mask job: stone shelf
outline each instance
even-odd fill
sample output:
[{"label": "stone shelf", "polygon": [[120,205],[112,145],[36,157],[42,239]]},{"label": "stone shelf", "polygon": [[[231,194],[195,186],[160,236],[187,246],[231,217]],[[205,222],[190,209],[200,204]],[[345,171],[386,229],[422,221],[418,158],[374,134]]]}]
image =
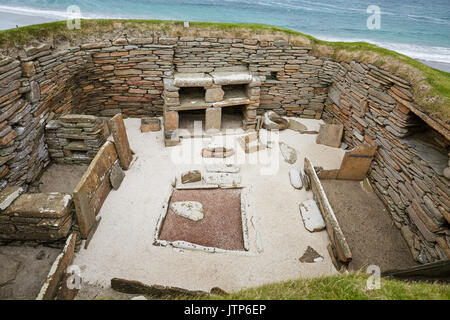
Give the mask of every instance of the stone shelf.
[{"label": "stone shelf", "polygon": [[207,87],[212,85],[213,83],[213,79],[208,75],[204,73],[178,73],[174,75],[174,85],[178,87]]},{"label": "stone shelf", "polygon": [[244,84],[248,84],[252,81],[252,77],[253,78],[251,74],[247,72],[213,72],[211,74],[213,78],[214,84],[219,85],[227,85]]}]

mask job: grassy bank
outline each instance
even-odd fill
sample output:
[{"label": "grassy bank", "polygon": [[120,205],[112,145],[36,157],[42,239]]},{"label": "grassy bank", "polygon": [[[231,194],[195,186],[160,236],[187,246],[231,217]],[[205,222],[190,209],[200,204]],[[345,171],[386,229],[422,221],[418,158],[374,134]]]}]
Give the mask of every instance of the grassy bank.
[{"label": "grassy bank", "polygon": [[257,24],[192,22],[190,28],[186,29],[181,21],[150,20],[82,20],[81,30],[68,30],[65,21],[30,26],[0,31],[0,48],[4,48],[35,43],[48,39],[53,39],[57,41],[80,41],[104,34],[120,35],[124,29],[131,36],[157,34],[171,36],[237,37],[256,38],[267,40],[285,39],[291,41],[292,44],[302,46],[310,46],[314,55],[329,57],[337,61],[349,61],[354,60],[373,64],[392,72],[410,81],[413,87],[415,101],[417,102],[423,111],[450,124],[450,74],[430,67],[404,55],[363,42],[332,42],[322,41],[299,32],[279,27]]},{"label": "grassy bank", "polygon": [[302,279],[267,285],[226,295],[222,297],[212,296],[208,299],[255,300],[264,300],[268,299],[275,300],[420,300],[424,299],[437,300],[450,300],[450,284],[419,282],[413,282],[403,281],[385,278],[381,278],[381,288],[377,290],[366,290],[366,283],[369,275],[357,273],[353,273],[346,275],[341,275],[322,277],[311,279]]}]

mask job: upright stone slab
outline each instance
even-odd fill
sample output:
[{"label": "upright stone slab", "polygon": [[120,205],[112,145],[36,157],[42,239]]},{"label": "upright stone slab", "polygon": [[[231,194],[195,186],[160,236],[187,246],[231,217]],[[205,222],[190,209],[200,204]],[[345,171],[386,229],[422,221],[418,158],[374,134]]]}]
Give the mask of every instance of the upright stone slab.
[{"label": "upright stone slab", "polygon": [[316,141],[317,144],[321,144],[332,147],[339,148],[341,144],[342,140],[343,132],[343,125],[341,124],[326,124],[320,126],[319,134],[318,135]]},{"label": "upright stone slab", "polygon": [[15,199],[19,197],[23,190],[21,187],[17,186],[10,186],[8,187],[7,187],[1,191],[0,192],[0,210],[4,210],[8,208],[8,207]]},{"label": "upright stone slab", "polygon": [[110,121],[111,129],[120,163],[124,170],[128,170],[128,169],[133,158],[128,139],[124,123],[122,114],[116,114]]},{"label": "upright stone slab", "polygon": [[65,246],[62,252],[56,259],[36,299],[37,300],[53,300],[57,292],[59,284],[62,279],[67,269],[70,265],[72,261],[74,256],[76,243],[77,239],[77,232],[74,232],[67,238]]},{"label": "upright stone slab", "polygon": [[165,111],[164,114],[164,131],[166,131],[177,130],[179,127],[179,113],[176,111]]},{"label": "upright stone slab", "polygon": [[355,180],[359,181],[365,178],[369,169],[376,152],[377,148],[373,146],[368,145],[367,142],[359,145],[354,149],[350,151],[345,153],[341,166],[337,175],[336,179],[345,180]]},{"label": "upright stone slab", "polygon": [[222,88],[220,87],[216,87],[218,88],[212,87],[214,88],[208,88],[206,89],[205,98],[205,102],[209,103],[222,101],[224,97],[224,92]]},{"label": "upright stone slab", "polygon": [[206,132],[219,131],[221,130],[221,125],[222,109],[220,108],[208,108],[207,110],[206,108],[205,119],[205,130]]},{"label": "upright stone slab", "polygon": [[86,239],[95,223],[95,218],[108,194],[111,189],[109,175],[115,162],[118,158],[115,146],[111,141],[107,141],[99,151],[85,172],[79,183],[75,188],[73,193],[73,197],[75,205],[78,224],[82,238]]}]

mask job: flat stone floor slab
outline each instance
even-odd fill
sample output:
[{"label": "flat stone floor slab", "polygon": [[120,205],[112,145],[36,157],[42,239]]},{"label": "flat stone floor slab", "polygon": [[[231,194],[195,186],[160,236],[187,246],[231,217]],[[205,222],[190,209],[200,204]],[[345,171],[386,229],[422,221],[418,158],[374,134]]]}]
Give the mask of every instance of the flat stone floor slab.
[{"label": "flat stone floor slab", "polygon": [[23,300],[34,300],[37,296],[57,256],[61,253],[60,249],[51,248],[40,246],[35,247],[21,246],[0,246],[0,300],[6,299]]},{"label": "flat stone floor slab", "polygon": [[56,192],[72,194],[74,189],[81,179],[88,167],[88,165],[72,165],[52,164],[46,168],[40,179],[39,184],[40,192],[45,193],[52,192]]},{"label": "flat stone floor slab", "polygon": [[[329,240],[326,231],[311,233],[305,229],[298,209],[301,202],[313,198],[312,192],[292,188],[289,179],[290,167],[302,168],[304,156],[308,156],[315,165],[328,169],[339,169],[345,150],[315,144],[316,135],[299,133],[291,130],[280,131],[280,139],[297,150],[299,160],[292,166],[283,160],[278,146],[252,154],[245,154],[234,137],[225,143],[235,148],[236,154],[224,160],[229,163],[236,163],[241,166],[242,184],[247,186],[249,209],[249,250],[247,254],[225,253],[210,253],[153,246],[155,228],[162,211],[162,205],[166,200],[174,177],[185,171],[199,169],[203,170],[207,165],[224,163],[223,159],[205,159],[201,157],[201,149],[210,142],[197,139],[184,139],[177,147],[165,148],[162,132],[140,133],[140,119],[126,119],[125,123],[131,147],[137,154],[119,189],[111,191],[100,212],[102,220],[87,250],[81,249],[74,259],[74,264],[80,266],[84,283],[88,284],[85,291],[81,289],[79,299],[91,297],[86,293],[92,286],[109,288],[111,279],[116,277],[139,281],[150,285],[154,284],[179,287],[191,290],[202,290],[207,291],[216,286],[230,292],[269,283],[305,277],[313,277],[337,273],[326,250]],[[301,263],[299,259],[309,245],[324,257],[324,261],[316,263]],[[318,130],[321,121],[300,119],[311,130]]]},{"label": "flat stone floor slab", "polygon": [[363,273],[368,265],[378,265],[382,271],[407,268],[418,264],[413,259],[405,240],[398,229],[396,228],[383,203],[374,192],[367,192],[361,186],[361,182],[357,181],[331,180],[321,180],[321,182],[341,228],[349,245],[353,258],[349,265],[350,270],[358,270],[362,268]]},{"label": "flat stone floor slab", "polygon": [[[168,212],[161,230],[159,239],[170,241],[185,241],[202,246],[219,248],[227,250],[244,250],[241,211],[241,189],[208,189],[204,190],[174,190],[170,203]],[[204,217],[201,221],[192,221],[177,215],[170,209],[170,205],[178,201],[195,201],[199,202],[203,205]]]}]

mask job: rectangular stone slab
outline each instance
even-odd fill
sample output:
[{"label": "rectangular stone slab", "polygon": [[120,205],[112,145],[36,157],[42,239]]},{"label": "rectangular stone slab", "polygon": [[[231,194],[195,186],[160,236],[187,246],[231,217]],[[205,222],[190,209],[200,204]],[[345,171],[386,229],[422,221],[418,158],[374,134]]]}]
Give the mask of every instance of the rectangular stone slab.
[{"label": "rectangular stone slab", "polygon": [[178,87],[207,87],[212,86],[213,82],[212,78],[208,75],[204,73],[179,73],[174,75],[174,85]]},{"label": "rectangular stone slab", "polygon": [[376,147],[371,146],[365,143],[359,145],[354,149],[350,151],[345,153],[342,163],[336,178],[342,180],[355,180],[359,181],[364,179],[368,171],[376,151]]},{"label": "rectangular stone slab", "polygon": [[336,148],[340,147],[342,141],[343,131],[343,125],[339,124],[326,124],[320,126],[319,134],[318,135],[316,141],[317,144],[321,144],[332,147],[336,147]]},{"label": "rectangular stone slab", "polygon": [[66,216],[69,212],[70,205],[72,201],[72,197],[68,194],[56,193],[36,193],[34,194],[24,194],[18,197],[8,208],[5,212],[5,214],[17,217],[26,217],[49,218],[60,218]]},{"label": "rectangular stone slab", "polygon": [[0,210],[5,210],[13,201],[18,198],[23,191],[22,187],[16,186],[10,186],[8,187],[7,187],[1,191],[0,192]]},{"label": "rectangular stone slab", "polygon": [[109,173],[118,157],[114,143],[107,141],[101,148],[94,159],[92,161],[79,183],[75,188],[73,193],[73,197],[75,205],[77,218],[81,235],[85,239],[95,222],[95,216],[99,211],[111,188],[109,184]]},{"label": "rectangular stone slab", "polygon": [[60,282],[64,274],[71,263],[73,259],[74,255],[76,242],[77,238],[77,233],[75,232],[68,237],[64,248],[60,255],[56,259],[36,299],[37,300],[52,300],[55,296]]},{"label": "rectangular stone slab", "polygon": [[123,169],[126,170],[128,169],[133,158],[128,139],[124,123],[122,114],[116,114],[110,121],[110,125],[120,163]]},{"label": "rectangular stone slab", "polygon": [[344,263],[349,263],[352,259],[352,255],[350,249],[332,208],[320,181],[317,175],[313,165],[309,159],[305,156],[304,163],[304,172],[309,176],[314,197],[324,218],[326,225],[326,229],[330,239],[333,248],[336,252],[338,260]]},{"label": "rectangular stone slab", "polygon": [[300,210],[303,221],[306,229],[311,232],[322,231],[325,227],[325,223],[321,213],[315,201],[311,199],[304,202],[300,204]]},{"label": "rectangular stone slab", "polygon": [[252,75],[247,72],[214,72],[210,75],[212,75],[214,82],[214,84],[219,85],[223,85],[244,84],[249,84],[252,80]]}]

